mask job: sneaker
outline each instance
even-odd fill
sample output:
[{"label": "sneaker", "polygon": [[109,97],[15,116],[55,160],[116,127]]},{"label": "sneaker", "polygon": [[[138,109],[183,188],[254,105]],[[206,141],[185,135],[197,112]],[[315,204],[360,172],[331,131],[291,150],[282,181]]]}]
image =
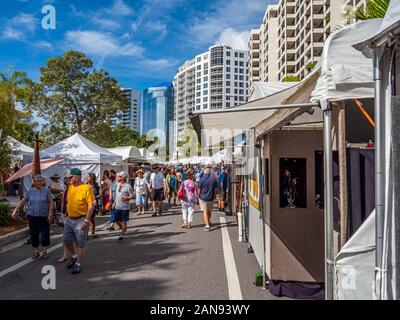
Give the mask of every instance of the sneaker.
[{"label": "sneaker", "polygon": [[123,240],[123,236],[121,234],[118,238],[118,241],[122,241]]},{"label": "sneaker", "polygon": [[74,274],[79,274],[81,272],[81,268],[80,264],[74,264],[73,268],[71,273]]},{"label": "sneaker", "polygon": [[205,231],[210,231],[210,226],[208,225],[207,224],[204,228]]},{"label": "sneaker", "polygon": [[152,217],[156,217],[157,215],[157,213],[155,212],[153,212]]},{"label": "sneaker", "polygon": [[70,260],[66,265],[67,268],[70,269],[74,267],[77,261],[77,258],[75,258],[71,257]]}]

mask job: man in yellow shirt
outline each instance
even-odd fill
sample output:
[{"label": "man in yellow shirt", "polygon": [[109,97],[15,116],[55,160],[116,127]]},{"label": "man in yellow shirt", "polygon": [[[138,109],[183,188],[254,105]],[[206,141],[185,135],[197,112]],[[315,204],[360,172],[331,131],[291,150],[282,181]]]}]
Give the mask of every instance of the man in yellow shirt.
[{"label": "man in yellow shirt", "polygon": [[[72,255],[71,259],[67,265],[67,269],[72,269],[72,274],[77,274],[81,272],[81,266],[80,262],[86,250],[86,244],[90,222],[91,215],[93,214],[95,200],[93,192],[89,185],[82,183],[82,171],[77,168],[72,168],[70,172],[71,182],[68,188],[67,199],[67,210],[68,216],[64,225],[63,239],[64,243],[68,248]],[[77,249],[75,252],[73,244],[75,241]]]}]

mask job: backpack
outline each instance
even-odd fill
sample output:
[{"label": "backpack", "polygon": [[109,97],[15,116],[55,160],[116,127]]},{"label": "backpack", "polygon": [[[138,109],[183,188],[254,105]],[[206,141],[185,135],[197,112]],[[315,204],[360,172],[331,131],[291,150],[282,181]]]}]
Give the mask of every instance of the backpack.
[{"label": "backpack", "polygon": [[176,176],[170,176],[169,183],[169,185],[171,189],[175,189],[176,183]]}]

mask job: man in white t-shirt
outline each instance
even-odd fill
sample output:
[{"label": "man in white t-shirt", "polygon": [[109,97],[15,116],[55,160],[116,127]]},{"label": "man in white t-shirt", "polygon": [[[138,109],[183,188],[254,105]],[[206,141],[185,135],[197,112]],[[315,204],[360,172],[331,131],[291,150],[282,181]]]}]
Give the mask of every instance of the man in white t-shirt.
[{"label": "man in white t-shirt", "polygon": [[153,168],[153,172],[150,177],[150,191],[153,208],[153,216],[154,218],[157,214],[157,206],[159,215],[162,215],[163,202],[165,198],[164,199],[164,194],[165,178],[163,174],[158,166],[154,166]]}]

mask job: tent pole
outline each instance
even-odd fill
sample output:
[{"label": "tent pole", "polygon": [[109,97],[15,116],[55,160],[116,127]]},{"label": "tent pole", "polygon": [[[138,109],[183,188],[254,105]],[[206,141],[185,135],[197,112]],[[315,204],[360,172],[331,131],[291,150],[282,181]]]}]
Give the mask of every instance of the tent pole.
[{"label": "tent pole", "polygon": [[340,192],[340,249],[344,246],[347,241],[348,237],[348,194],[347,171],[347,146],[346,141],[345,104],[344,100],[336,103],[332,105],[339,108],[338,121],[338,138],[339,160],[339,170]]},{"label": "tent pole", "polygon": [[328,102],[324,109],[323,115],[324,129],[324,155],[325,197],[325,296],[326,300],[333,300],[333,294],[334,290],[333,285],[333,265],[334,261],[333,250],[333,181],[332,158],[332,141],[331,137],[332,127],[332,118],[331,103]]},{"label": "tent pole", "polygon": [[375,264],[375,297],[377,300],[381,300],[381,284],[377,282],[381,280],[383,237],[384,197],[383,164],[383,157],[382,130],[383,126],[382,119],[382,81],[381,58],[381,53],[379,49],[375,49],[373,56],[373,74],[375,90],[375,99],[374,103],[375,121],[376,126],[375,129],[375,182],[375,207],[376,221],[375,219],[376,237]]}]

